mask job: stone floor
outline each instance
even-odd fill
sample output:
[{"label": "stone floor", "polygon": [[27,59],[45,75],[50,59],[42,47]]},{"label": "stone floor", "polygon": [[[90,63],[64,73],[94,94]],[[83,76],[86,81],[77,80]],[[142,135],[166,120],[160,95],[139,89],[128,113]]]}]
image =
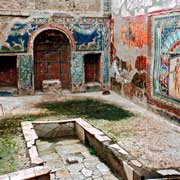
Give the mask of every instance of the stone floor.
[{"label": "stone floor", "polygon": [[39,151],[40,156],[45,162],[45,166],[53,170],[52,171],[51,176],[51,180],[117,180],[117,178],[113,175],[108,167],[102,162],[100,160],[97,156],[90,154],[89,148],[83,145],[78,139],[74,138],[70,137],[72,138],[57,139],[53,141],[45,140],[38,140],[37,143],[38,153]]},{"label": "stone floor", "polygon": [[[69,94],[64,96],[46,95],[41,94],[43,93],[38,93],[34,96],[5,97],[0,97],[0,104],[2,104],[6,116],[18,115],[23,114],[27,114],[31,113],[36,114],[44,112],[44,109],[37,108],[36,106],[39,102],[50,101],[58,101],[63,99],[76,98],[93,98],[109,102],[109,103],[118,105],[124,109],[129,111],[135,114],[135,117],[127,120],[121,121],[113,121],[113,125],[114,126],[109,126],[112,122],[98,121],[94,121],[92,124],[103,131],[107,134],[112,132],[116,135],[115,139],[117,140],[118,144],[126,150],[136,158],[143,164],[147,167],[155,169],[168,168],[180,168],[180,129],[179,124],[175,124],[169,121],[165,118],[159,115],[154,113],[143,107],[138,105],[127,99],[113,92],[109,95],[105,96],[102,95],[102,92],[93,92],[91,93]],[[55,117],[50,120],[59,120],[59,117]],[[46,118],[42,118],[49,121],[49,117]],[[107,131],[104,130],[106,125]],[[2,116],[2,112],[0,112],[0,116]]]}]

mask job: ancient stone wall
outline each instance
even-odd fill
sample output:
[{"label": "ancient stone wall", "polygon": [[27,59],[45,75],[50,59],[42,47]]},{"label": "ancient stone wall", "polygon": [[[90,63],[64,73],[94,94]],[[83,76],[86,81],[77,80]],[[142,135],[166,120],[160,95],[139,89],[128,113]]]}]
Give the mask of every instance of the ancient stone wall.
[{"label": "ancient stone wall", "polygon": [[9,1],[1,0],[0,6],[0,10],[10,10],[15,12],[16,11],[41,11],[60,11],[73,13],[74,12],[82,12],[80,13],[86,12],[84,13],[91,12],[103,12],[103,10],[105,14],[111,10],[111,1],[109,0],[90,0],[92,1],[84,0],[37,0],[39,1],[33,0],[13,0]]},{"label": "ancient stone wall", "polygon": [[[178,55],[174,56],[166,57],[170,50],[177,54],[179,45],[178,47],[179,36],[178,25],[179,21],[174,19],[174,17],[170,16],[169,12],[178,10],[180,4],[180,0],[174,0],[170,1],[166,0],[129,0],[131,1],[123,0],[113,0],[112,6],[114,26],[114,38],[111,39],[111,45],[112,49],[111,58],[112,59],[111,72],[112,88],[123,95],[137,102],[144,104],[150,103],[163,110],[179,115],[178,110],[180,99],[180,95],[177,91],[177,82],[175,86],[175,71],[177,63]],[[169,29],[167,30],[167,25],[164,24],[166,20]],[[180,12],[177,12],[178,16]],[[166,38],[169,38],[166,42]],[[174,32],[174,34],[170,33]]]}]

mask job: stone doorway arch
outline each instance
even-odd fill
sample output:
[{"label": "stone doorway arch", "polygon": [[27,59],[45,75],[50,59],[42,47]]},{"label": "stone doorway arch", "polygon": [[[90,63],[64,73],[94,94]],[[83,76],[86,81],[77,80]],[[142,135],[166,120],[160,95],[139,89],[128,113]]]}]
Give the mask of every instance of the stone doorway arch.
[{"label": "stone doorway arch", "polygon": [[71,89],[71,50],[72,48],[70,40],[67,35],[63,32],[57,29],[44,29],[46,30],[40,32],[34,39],[33,45],[34,73],[34,82],[35,90],[41,90],[42,88],[42,81],[45,80],[59,79],[61,82],[63,90],[64,89]]}]

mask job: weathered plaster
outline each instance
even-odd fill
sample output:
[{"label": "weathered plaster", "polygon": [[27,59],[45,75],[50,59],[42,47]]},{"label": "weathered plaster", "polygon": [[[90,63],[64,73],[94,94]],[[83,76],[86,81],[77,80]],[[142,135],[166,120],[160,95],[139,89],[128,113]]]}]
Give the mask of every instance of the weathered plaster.
[{"label": "weathered plaster", "polygon": [[[175,90],[176,85],[174,84],[175,79],[172,72],[173,70],[175,73],[175,69],[179,51],[179,21],[171,15],[173,11],[178,11],[180,4],[180,0],[174,0],[170,1],[164,0],[112,0],[112,10],[114,22],[114,39],[112,42],[114,50],[112,56],[114,60],[111,67],[111,71],[112,87],[120,93],[138,102],[148,102],[156,105],[177,114],[178,110],[177,110],[179,99],[179,95],[177,95],[177,89]],[[154,17],[153,21],[150,21],[151,16]],[[145,65],[146,68],[141,69]],[[152,100],[156,98],[156,102]],[[177,12],[177,13],[179,17],[179,12]],[[139,67],[136,65],[139,64]]]}]

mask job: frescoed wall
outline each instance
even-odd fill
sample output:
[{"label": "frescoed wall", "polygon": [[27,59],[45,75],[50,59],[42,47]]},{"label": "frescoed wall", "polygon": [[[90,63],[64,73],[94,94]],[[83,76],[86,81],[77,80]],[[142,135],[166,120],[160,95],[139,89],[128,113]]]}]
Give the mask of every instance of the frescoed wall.
[{"label": "frescoed wall", "polygon": [[112,10],[114,26],[113,34],[115,38],[111,38],[111,42],[113,49],[111,52],[112,61],[110,73],[112,85],[112,89],[136,102],[146,105],[151,104],[155,105],[157,109],[160,107],[162,111],[174,113],[180,116],[179,105],[178,79],[179,65],[179,54],[180,50],[179,45],[180,45],[179,16],[180,12],[174,13],[177,15],[170,15],[168,11],[178,11],[180,4],[180,0],[174,0],[170,1],[164,0],[112,0]]},{"label": "frescoed wall", "polygon": [[147,26],[145,22],[146,22],[145,18],[142,16],[135,16],[137,17],[125,18],[125,21],[122,26],[120,30],[121,31],[121,35],[120,40],[121,40],[123,44],[127,44],[129,48],[137,47],[142,49],[143,45],[147,45],[148,41],[147,34]]},{"label": "frescoed wall", "polygon": [[113,61],[111,68],[112,89],[132,99],[136,99],[138,101],[142,102],[146,101],[146,81],[147,71],[146,73],[147,55],[148,34],[147,25],[147,17],[140,15],[141,16],[125,17],[121,19],[121,23],[119,24],[115,21],[115,27],[114,31],[115,36],[113,44],[114,48]]},{"label": "frescoed wall", "polygon": [[[0,4],[0,56],[13,56],[17,57],[17,61],[13,68],[17,70],[14,80],[11,82],[17,82],[17,86],[19,94],[32,94],[34,91],[34,59],[35,55],[34,41],[39,34],[49,29],[60,31],[68,38],[71,48],[69,59],[71,70],[72,79],[69,86],[72,86],[72,91],[84,91],[85,82],[84,61],[84,54],[100,54],[101,58],[100,83],[99,81],[100,86],[105,84],[109,85],[109,66],[110,58],[109,54],[110,50],[110,28],[111,6],[111,0],[50,0],[28,1],[30,0],[13,0],[9,2],[2,0]],[[7,81],[1,78],[3,83]],[[62,77],[67,77],[64,73]]]}]

